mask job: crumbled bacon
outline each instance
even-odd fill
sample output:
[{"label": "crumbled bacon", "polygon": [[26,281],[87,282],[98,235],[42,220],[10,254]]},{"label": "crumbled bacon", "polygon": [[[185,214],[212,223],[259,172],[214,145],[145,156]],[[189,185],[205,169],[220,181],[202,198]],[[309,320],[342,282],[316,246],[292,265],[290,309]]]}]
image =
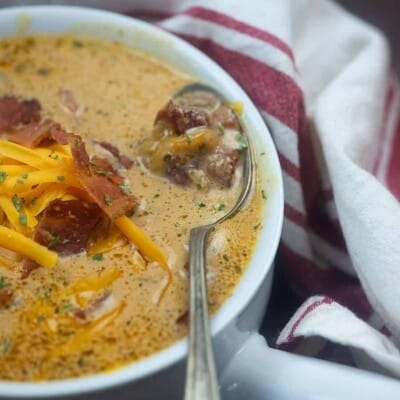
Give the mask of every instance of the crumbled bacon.
[{"label": "crumbled bacon", "polygon": [[33,271],[36,269],[40,268],[40,265],[34,261],[27,258],[26,257],[23,261],[21,269],[21,279],[26,279],[31,273]]},{"label": "crumbled bacon", "polygon": [[233,130],[241,131],[241,127],[237,116],[231,107],[226,105],[222,105],[214,112],[210,118],[212,126],[216,127],[220,126],[224,128],[235,129]]},{"label": "crumbled bacon", "polygon": [[0,306],[3,307],[8,307],[11,303],[14,293],[13,289],[12,288],[7,286],[0,289]]},{"label": "crumbled bacon", "polygon": [[191,108],[208,112],[209,113],[213,112],[220,104],[220,101],[217,96],[210,92],[198,90],[198,91],[189,92],[184,94],[180,96],[174,100],[179,106]]},{"label": "crumbled bacon", "polygon": [[26,100],[20,100],[13,96],[5,96],[0,98],[0,131],[7,131],[11,130],[15,128],[21,124],[27,124],[33,121],[38,121],[40,118],[40,112],[41,108],[40,104],[36,99]]},{"label": "crumbled bacon", "polygon": [[203,111],[188,107],[183,107],[176,105],[171,99],[165,107],[158,112],[155,119],[155,125],[160,122],[162,123],[165,122],[171,125],[175,131],[176,134],[181,135],[185,134],[186,131],[194,127],[207,126],[209,125],[207,114]]},{"label": "crumbled bacon", "polygon": [[100,221],[101,215],[100,207],[93,203],[86,203],[79,200],[72,200],[64,201],[57,199],[51,202],[45,210],[36,229],[34,237],[35,241],[64,256],[78,253],[86,249],[87,244],[90,234],[96,225]]},{"label": "crumbled bacon", "polygon": [[226,148],[218,147],[215,152],[209,156],[208,160],[207,171],[209,175],[217,181],[223,186],[227,187],[231,186],[233,177],[237,163],[239,159],[239,151],[235,149]]},{"label": "crumbled bacon", "polygon": [[15,130],[9,135],[8,140],[15,143],[22,145],[26,147],[35,148],[44,141],[51,138],[55,140],[55,138],[59,138],[65,134],[65,132],[57,122],[47,119],[39,123],[35,121],[28,124],[20,127]]},{"label": "crumbled bacon", "polygon": [[124,168],[128,169],[132,167],[133,163],[133,161],[128,157],[120,152],[120,151],[117,147],[106,141],[94,141],[94,143],[100,146],[107,151],[113,155]]}]

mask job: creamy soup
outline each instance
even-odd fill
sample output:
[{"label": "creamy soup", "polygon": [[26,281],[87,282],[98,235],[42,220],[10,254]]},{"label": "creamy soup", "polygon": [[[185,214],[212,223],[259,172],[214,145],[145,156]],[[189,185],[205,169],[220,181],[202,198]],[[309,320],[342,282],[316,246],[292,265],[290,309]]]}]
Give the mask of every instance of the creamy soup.
[{"label": "creamy soup", "polygon": [[[218,155],[208,153],[207,143],[195,148],[205,156],[188,158],[186,150],[172,161],[168,149],[194,145],[200,136],[210,138],[214,147],[235,138],[240,127],[216,123],[211,127],[170,134],[171,118],[177,113],[168,102],[172,95],[193,79],[156,60],[117,43],[100,40],[62,36],[4,39],[0,41],[0,98],[6,106],[0,146],[0,202],[2,227],[18,234],[18,249],[1,237],[0,258],[0,379],[22,381],[64,379],[113,369],[141,359],[169,346],[187,334],[188,286],[188,240],[191,227],[216,220],[231,208],[241,189],[240,141],[235,148],[235,160],[229,159],[230,179],[221,181]],[[263,191],[257,186],[247,207],[236,216],[219,227],[209,239],[207,254],[207,274],[211,312],[215,312],[231,294],[249,262],[260,227]],[[96,205],[90,181],[93,174],[122,191],[113,197],[105,189]],[[90,159],[86,177],[82,178],[75,157],[85,144]],[[46,140],[26,145],[26,134],[37,134],[40,129],[46,129]],[[40,245],[37,257],[31,244],[20,241],[20,235]],[[132,211],[123,216],[117,214],[120,201]],[[18,113],[15,121],[7,121],[11,112]],[[227,110],[241,112],[237,103]],[[209,169],[212,156],[217,168]],[[0,101],[0,126],[3,121]]]}]

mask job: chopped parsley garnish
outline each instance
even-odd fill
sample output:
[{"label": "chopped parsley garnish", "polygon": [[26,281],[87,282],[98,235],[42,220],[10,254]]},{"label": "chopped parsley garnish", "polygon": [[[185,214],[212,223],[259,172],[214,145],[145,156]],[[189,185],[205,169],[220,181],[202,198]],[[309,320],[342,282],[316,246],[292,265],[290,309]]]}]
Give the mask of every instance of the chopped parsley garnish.
[{"label": "chopped parsley garnish", "polygon": [[225,134],[225,130],[221,123],[218,123],[217,126],[218,131],[220,136],[223,136]]},{"label": "chopped parsley garnish", "polygon": [[67,312],[72,308],[72,304],[70,303],[64,303],[62,304],[58,307],[57,308],[58,311],[63,312]]},{"label": "chopped parsley garnish", "polygon": [[202,202],[198,202],[197,205],[198,208],[202,208],[206,207],[206,204]]},{"label": "chopped parsley garnish", "polygon": [[109,177],[113,175],[113,172],[105,170],[100,169],[96,169],[96,173],[99,175],[106,176],[104,177]]},{"label": "chopped parsley garnish", "polygon": [[192,140],[192,138],[187,134],[185,134],[185,138],[187,143],[190,144],[191,144]]},{"label": "chopped parsley garnish", "polygon": [[196,189],[199,190],[203,189],[202,188],[201,184],[197,183],[196,185]]},{"label": "chopped parsley garnish", "polygon": [[154,198],[156,198],[160,197],[160,194],[158,193],[157,192],[154,196]]},{"label": "chopped parsley garnish", "polygon": [[18,179],[16,182],[19,184],[24,184],[24,181],[22,179]]},{"label": "chopped parsley garnish", "polygon": [[28,177],[28,173],[26,172],[24,173],[22,173],[21,176],[23,179],[27,179]]},{"label": "chopped parsley garnish", "polygon": [[130,195],[130,188],[128,184],[127,183],[123,183],[125,184],[120,185],[120,188],[123,193],[128,195],[129,193]]},{"label": "chopped parsley garnish", "polygon": [[65,177],[61,175],[59,176],[57,176],[57,180],[61,182],[63,182],[65,179]]},{"label": "chopped parsley garnish", "polygon": [[93,255],[92,258],[95,261],[102,261],[103,259],[103,254],[101,253],[97,253]]},{"label": "chopped parsley garnish", "polygon": [[20,213],[19,216],[19,223],[22,225],[27,225],[27,218],[26,214],[22,213]]},{"label": "chopped parsley garnish", "polygon": [[59,155],[57,154],[52,154],[54,153],[50,154],[49,153],[48,157],[55,160],[59,160]]},{"label": "chopped parsley garnish", "polygon": [[46,235],[49,240],[48,244],[47,245],[48,248],[51,248],[57,245],[61,244],[65,244],[69,243],[70,240],[66,238],[64,239],[62,239],[56,235],[53,235],[51,232],[47,231],[42,232]]},{"label": "chopped parsley garnish", "polygon": [[3,277],[0,277],[0,289],[1,289],[10,285],[8,281]]},{"label": "chopped parsley garnish", "polygon": [[4,171],[0,171],[0,183],[4,182],[8,176],[8,174]]},{"label": "chopped parsley garnish", "polygon": [[223,211],[225,208],[226,207],[224,203],[223,205],[221,202],[217,208],[218,211]]},{"label": "chopped parsley garnish", "polygon": [[47,68],[42,68],[44,67],[37,69],[37,71],[36,71],[38,75],[45,76],[49,74],[50,72],[51,71]]},{"label": "chopped parsley garnish", "polygon": [[262,197],[265,201],[267,198],[267,197],[264,190],[262,188],[261,193]]},{"label": "chopped parsley garnish", "polygon": [[8,338],[3,341],[3,342],[0,346],[0,353],[3,355],[9,354],[11,352],[13,345],[12,339]]},{"label": "chopped parsley garnish", "polygon": [[31,205],[35,205],[38,199],[36,196],[35,198],[33,198],[30,202]]},{"label": "chopped parsley garnish", "polygon": [[104,195],[104,200],[107,205],[110,206],[112,205],[112,201],[109,195],[107,194]]},{"label": "chopped parsley garnish", "polygon": [[246,139],[243,135],[237,135],[236,138],[236,142],[237,140],[239,150],[243,150],[247,148],[248,147]]},{"label": "chopped parsley garnish", "polygon": [[84,45],[81,41],[77,40],[73,40],[72,43],[73,46],[77,48],[82,48]]},{"label": "chopped parsley garnish", "polygon": [[16,210],[19,212],[21,211],[24,203],[25,199],[21,197],[18,197],[17,194],[14,194],[12,198],[12,202]]}]

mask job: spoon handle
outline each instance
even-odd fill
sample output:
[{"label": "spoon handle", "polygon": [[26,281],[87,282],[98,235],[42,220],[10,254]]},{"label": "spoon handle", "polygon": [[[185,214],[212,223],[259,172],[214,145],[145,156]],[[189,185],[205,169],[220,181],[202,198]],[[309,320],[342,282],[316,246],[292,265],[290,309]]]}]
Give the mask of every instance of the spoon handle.
[{"label": "spoon handle", "polygon": [[190,230],[189,253],[190,292],[189,323],[189,342],[185,392],[184,400],[219,400],[220,398],[210,332],[205,267],[205,247],[207,236],[212,228],[208,226],[202,226]]}]

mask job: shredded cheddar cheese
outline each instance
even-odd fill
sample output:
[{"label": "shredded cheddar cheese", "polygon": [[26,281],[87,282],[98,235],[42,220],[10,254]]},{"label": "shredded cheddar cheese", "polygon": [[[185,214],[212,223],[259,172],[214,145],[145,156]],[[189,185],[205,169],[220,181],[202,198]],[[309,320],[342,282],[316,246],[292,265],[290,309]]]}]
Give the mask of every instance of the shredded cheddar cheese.
[{"label": "shredded cheddar cheese", "polygon": [[55,266],[58,257],[56,253],[28,238],[22,234],[4,226],[0,226],[0,246],[21,254],[27,257],[41,265],[48,268],[52,268]]}]

